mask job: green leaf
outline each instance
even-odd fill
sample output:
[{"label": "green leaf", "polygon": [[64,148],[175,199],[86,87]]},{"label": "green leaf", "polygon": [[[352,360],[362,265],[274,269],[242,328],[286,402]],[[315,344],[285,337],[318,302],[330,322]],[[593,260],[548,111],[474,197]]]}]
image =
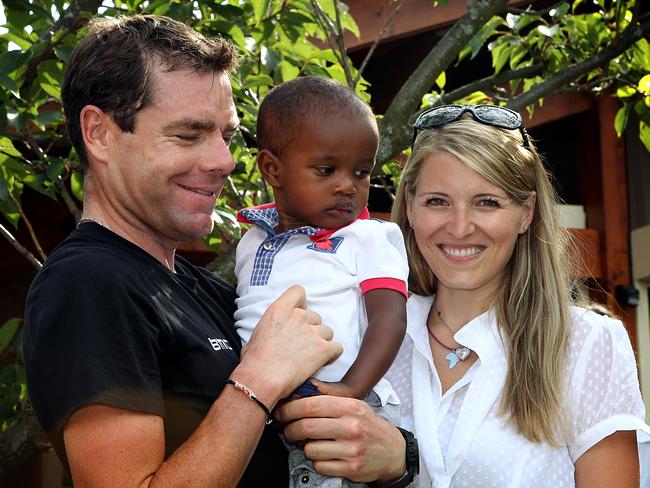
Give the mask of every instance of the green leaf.
[{"label": "green leaf", "polygon": [[11,156],[18,157],[22,157],[21,153],[14,147],[13,142],[9,138],[5,137],[0,137],[0,152]]},{"label": "green leaf", "polygon": [[282,60],[278,65],[279,70],[281,75],[282,81],[286,81],[297,77],[300,71],[299,68],[293,65],[286,60]]},{"label": "green leaf", "polygon": [[650,126],[641,121],[639,124],[639,130],[640,138],[645,147],[648,152],[650,152]]},{"label": "green leaf", "polygon": [[46,50],[49,45],[48,41],[44,41],[39,41],[33,44],[31,48],[30,49],[30,55],[33,57],[37,57],[43,54]]},{"label": "green leaf", "polygon": [[510,52],[513,50],[513,46],[506,42],[503,42],[496,46],[492,49],[493,67],[494,65],[495,74],[498,74],[504,66],[508,60]]},{"label": "green leaf", "polygon": [[18,50],[14,50],[3,53],[0,57],[0,71],[7,74],[11,73],[20,67],[30,57],[29,54],[23,52]]},{"label": "green leaf", "polygon": [[[496,33],[496,29],[504,24],[504,20],[499,17],[493,17],[476,33],[469,43],[471,50],[471,58],[473,60],[487,40],[489,38]],[[459,60],[464,58],[464,54],[459,55]],[[464,48],[463,52],[465,52]]]},{"label": "green leaf", "polygon": [[244,82],[242,86],[245,88],[252,88],[262,86],[273,86],[273,80],[270,76],[263,74],[259,74],[261,75],[248,76]]},{"label": "green leaf", "polygon": [[550,27],[543,25],[538,26],[537,30],[544,36],[547,37],[551,38],[552,37],[557,33],[559,29],[559,25],[555,24]]},{"label": "green leaf", "polygon": [[553,8],[549,13],[550,16],[560,18],[564,16],[568,11],[570,7],[568,3],[561,3],[557,8]]},{"label": "green leaf", "polygon": [[64,158],[59,158],[51,157],[48,158],[49,162],[46,172],[48,178],[53,181],[57,179],[65,170],[65,166],[66,162]]},{"label": "green leaf", "polygon": [[11,318],[0,327],[0,355],[7,348],[13,339],[22,321],[21,319],[17,318]]},{"label": "green leaf", "polygon": [[74,46],[72,45],[68,45],[66,46],[61,46],[57,48],[54,49],[54,52],[57,57],[63,61],[67,63],[74,48]]},{"label": "green leaf", "polygon": [[436,85],[442,90],[444,87],[446,83],[446,75],[444,71],[442,71],[435,81]]},{"label": "green leaf", "polygon": [[73,171],[70,177],[71,190],[73,194],[79,201],[83,201],[84,195],[83,182],[83,178],[84,178],[82,173],[78,171]]},{"label": "green leaf", "polygon": [[[352,16],[346,11],[342,12],[341,19],[341,23],[343,30],[347,30],[354,34],[357,39],[360,38],[360,30],[357,24]],[[340,6],[344,6],[347,11],[347,7],[345,4],[339,3]]]},{"label": "green leaf", "polygon": [[27,51],[32,44],[33,44],[31,40],[25,38],[11,31],[4,34],[0,35],[0,38],[5,39],[15,44],[23,50]]},{"label": "green leaf", "polygon": [[47,83],[41,83],[40,85],[43,90],[48,94],[53,97],[60,100],[61,98],[61,94],[60,87]]},{"label": "green leaf", "polygon": [[[643,76],[638,83],[638,91],[644,94],[645,95],[650,95],[650,74],[646,74],[648,75]],[[647,68],[650,69],[650,67]]]},{"label": "green leaf", "polygon": [[306,74],[314,76],[319,76],[327,78],[331,78],[330,73],[326,69],[321,66],[314,63],[308,63],[305,67]]},{"label": "green leaf", "polygon": [[48,110],[40,113],[33,119],[38,125],[45,126],[50,125],[56,122],[63,122],[63,113],[60,111],[56,111]]},{"label": "green leaf", "polygon": [[334,65],[328,67],[325,69],[329,76],[331,78],[347,86],[347,80],[343,68],[339,65]]},{"label": "green leaf", "polygon": [[625,86],[617,89],[616,96],[619,98],[627,98],[632,96],[636,94],[636,89],[635,91],[634,87],[629,86]]},{"label": "green leaf", "polygon": [[10,90],[14,92],[18,93],[19,88],[15,81],[13,80],[8,76],[4,73],[0,73],[0,85],[1,85]]},{"label": "green leaf", "polygon": [[510,55],[509,64],[510,69],[514,69],[518,68],[521,60],[528,54],[528,50],[526,49],[524,45],[520,44],[520,45],[515,46],[513,50]]},{"label": "green leaf", "polygon": [[253,6],[254,18],[255,24],[258,25],[267,13],[270,4],[270,0],[250,0]]},{"label": "green leaf", "polygon": [[615,121],[614,126],[619,138],[621,136],[626,126],[632,106],[631,104],[626,104],[618,110],[615,117]]}]

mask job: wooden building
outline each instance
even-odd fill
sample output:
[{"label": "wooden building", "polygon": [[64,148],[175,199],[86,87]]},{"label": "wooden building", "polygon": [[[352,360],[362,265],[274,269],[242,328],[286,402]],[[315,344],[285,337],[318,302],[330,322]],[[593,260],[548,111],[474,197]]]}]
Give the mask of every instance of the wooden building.
[{"label": "wooden building", "polygon": [[[567,205],[569,219],[567,223],[575,237],[575,250],[579,267],[574,272],[585,280],[585,290],[593,300],[604,304],[621,318],[625,325],[637,354],[644,397],[650,403],[650,312],[648,291],[650,284],[650,156],[641,144],[632,122],[623,138],[619,138],[614,129],[614,119],[619,106],[617,99],[606,93],[596,98],[585,94],[561,92],[547,97],[541,107],[535,107],[532,118],[523,110],[524,123],[553,175],[561,198]],[[434,8],[432,0],[411,0],[404,3],[389,25],[363,76],[372,84],[373,107],[380,115],[408,76],[449,27],[465,13],[468,3],[464,0],[451,0]],[[357,67],[392,13],[395,5],[383,0],[347,0],[350,11],[360,27],[360,39],[348,34],[345,40]],[[474,59],[471,73],[461,68],[448,70],[446,90],[450,90],[490,74],[490,59]],[[530,1],[509,1],[513,6],[528,5]]]},{"label": "wooden building", "polygon": [[[561,196],[577,219],[568,222],[576,238],[576,253],[581,264],[575,272],[584,278],[590,298],[605,304],[623,320],[637,353],[644,398],[650,398],[650,156],[640,143],[632,123],[625,137],[619,139],[614,130],[614,118],[619,107],[616,99],[606,94],[596,98],[578,93],[558,93],[545,99],[543,106],[535,109],[532,118],[523,112],[525,124],[554,176]],[[407,77],[444,33],[466,10],[467,0],[449,0],[447,4],[433,8],[433,0],[408,0],[390,24],[363,75],[371,82],[374,112],[381,114]],[[22,316],[26,290],[36,271],[3,239],[0,246],[3,257],[0,261],[0,324],[12,316]],[[395,6],[386,0],[346,0],[361,32],[360,38],[347,37],[350,56],[358,66]],[[25,210],[45,237],[44,247],[47,252],[73,229],[74,221],[67,211],[41,195],[26,190]],[[490,60],[477,60],[471,73],[463,69],[448,72],[449,89],[488,75],[490,68]],[[214,256],[198,245],[185,247],[185,252],[196,260],[205,262]],[[49,456],[42,461],[48,466],[38,477],[44,481],[60,470],[58,463]],[[389,210],[376,194],[371,197],[371,210],[381,213]],[[27,231],[22,227],[18,235],[21,242],[29,242]],[[634,289],[639,291],[638,306],[634,306]],[[531,2],[516,1],[512,4],[527,4]]]}]

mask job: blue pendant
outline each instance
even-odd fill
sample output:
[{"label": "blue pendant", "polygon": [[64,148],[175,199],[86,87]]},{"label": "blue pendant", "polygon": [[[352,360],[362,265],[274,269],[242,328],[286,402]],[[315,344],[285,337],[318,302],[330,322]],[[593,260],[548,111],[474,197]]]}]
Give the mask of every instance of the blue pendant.
[{"label": "blue pendant", "polygon": [[448,369],[452,369],[457,365],[460,360],[458,356],[452,351],[447,354],[445,358],[449,361]]},{"label": "blue pendant", "polygon": [[461,346],[451,351],[447,354],[445,358],[449,361],[448,369],[453,369],[460,361],[464,361],[471,353],[470,349],[466,347],[461,345]]}]

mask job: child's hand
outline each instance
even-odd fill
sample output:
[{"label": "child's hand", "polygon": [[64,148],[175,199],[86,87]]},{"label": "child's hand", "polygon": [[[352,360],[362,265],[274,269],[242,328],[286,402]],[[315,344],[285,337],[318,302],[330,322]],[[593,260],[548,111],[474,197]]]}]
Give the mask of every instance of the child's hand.
[{"label": "child's hand", "polygon": [[357,398],[361,399],[368,392],[360,392],[342,382],[326,382],[311,378],[311,380],[321,394],[342,397]]}]

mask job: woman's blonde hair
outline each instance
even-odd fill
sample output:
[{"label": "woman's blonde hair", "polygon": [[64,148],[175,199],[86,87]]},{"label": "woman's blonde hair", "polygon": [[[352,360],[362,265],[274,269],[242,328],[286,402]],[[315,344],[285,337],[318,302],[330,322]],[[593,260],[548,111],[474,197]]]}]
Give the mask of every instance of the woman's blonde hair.
[{"label": "woman's blonde hair", "polygon": [[534,214],[528,231],[520,235],[506,269],[494,303],[499,327],[507,349],[508,371],[499,413],[509,416],[517,430],[532,442],[546,441],[557,446],[559,437],[567,434],[567,422],[563,408],[569,333],[569,307],[571,300],[568,255],[569,234],[559,225],[556,207],[557,197],[532,141],[529,148],[523,147],[520,131],[500,129],[479,123],[469,116],[432,130],[423,130],[419,133],[402,175],[394,203],[392,217],[404,234],[410,265],[409,287],[413,293],[426,296],[435,294],[436,278],[420,251],[407,217],[407,196],[413,197],[423,163],[432,153],[444,152],[455,157],[500,188],[518,204],[526,204],[534,191],[536,195]]}]

